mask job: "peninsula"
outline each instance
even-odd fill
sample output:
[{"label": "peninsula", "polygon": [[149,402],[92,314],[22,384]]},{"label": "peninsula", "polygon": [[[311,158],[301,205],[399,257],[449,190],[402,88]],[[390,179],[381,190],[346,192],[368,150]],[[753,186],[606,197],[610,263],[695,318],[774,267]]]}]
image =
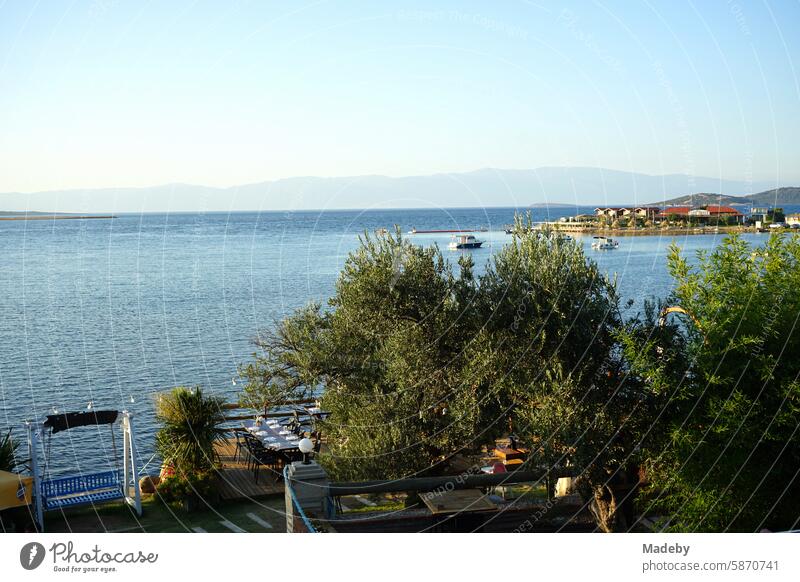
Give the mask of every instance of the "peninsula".
[{"label": "peninsula", "polygon": [[73,214],[38,212],[0,212],[0,220],[6,221],[17,220],[73,220],[96,219],[112,219],[117,217],[113,215],[93,215]]}]

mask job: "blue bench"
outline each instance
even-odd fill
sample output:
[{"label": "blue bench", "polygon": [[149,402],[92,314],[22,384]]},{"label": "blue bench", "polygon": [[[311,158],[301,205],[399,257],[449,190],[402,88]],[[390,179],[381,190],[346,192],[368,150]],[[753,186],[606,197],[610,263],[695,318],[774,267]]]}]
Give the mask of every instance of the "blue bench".
[{"label": "blue bench", "polygon": [[121,472],[113,470],[103,472],[46,480],[42,482],[42,494],[44,510],[48,511],[85,504],[100,503],[125,498],[122,483]]}]

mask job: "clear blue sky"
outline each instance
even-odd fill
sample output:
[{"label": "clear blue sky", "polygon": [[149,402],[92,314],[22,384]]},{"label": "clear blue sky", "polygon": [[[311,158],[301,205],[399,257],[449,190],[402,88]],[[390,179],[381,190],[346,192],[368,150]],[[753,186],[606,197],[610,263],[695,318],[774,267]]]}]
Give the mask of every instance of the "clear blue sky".
[{"label": "clear blue sky", "polygon": [[0,192],[107,186],[138,186],[175,182],[224,186],[299,175],[417,174],[478,169],[579,165],[652,173],[687,173],[722,178],[800,183],[800,2],[704,2],[500,3],[432,2],[154,2],[111,0],[32,2],[0,2]]}]

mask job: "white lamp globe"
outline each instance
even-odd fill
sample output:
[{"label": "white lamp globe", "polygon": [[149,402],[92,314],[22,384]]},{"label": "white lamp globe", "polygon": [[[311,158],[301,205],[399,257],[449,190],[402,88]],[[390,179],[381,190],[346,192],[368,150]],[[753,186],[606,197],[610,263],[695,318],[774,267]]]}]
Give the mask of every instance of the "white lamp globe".
[{"label": "white lamp globe", "polygon": [[300,452],[304,454],[310,454],[313,450],[313,444],[311,440],[307,438],[304,438],[299,441],[298,445]]}]

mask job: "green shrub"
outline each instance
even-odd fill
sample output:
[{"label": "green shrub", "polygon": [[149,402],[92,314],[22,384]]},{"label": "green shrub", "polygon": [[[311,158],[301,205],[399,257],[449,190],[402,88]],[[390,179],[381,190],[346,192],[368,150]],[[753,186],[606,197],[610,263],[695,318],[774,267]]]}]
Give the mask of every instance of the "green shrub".
[{"label": "green shrub", "polygon": [[0,470],[10,472],[14,472],[21,464],[18,459],[17,451],[19,447],[19,443],[11,438],[11,430],[10,428],[0,441]]},{"label": "green shrub", "polygon": [[224,437],[225,431],[221,426],[225,419],[222,408],[223,399],[215,397],[206,397],[199,387],[192,389],[178,387],[167,393],[159,395],[156,404],[156,417],[161,426],[156,435],[156,447],[165,465],[172,468],[177,476],[187,478],[215,469],[218,460],[214,445]]},{"label": "green shrub", "polygon": [[198,473],[185,476],[172,475],[161,480],[157,487],[157,492],[162,500],[167,503],[180,503],[189,498],[194,497],[206,500],[213,500],[216,496],[217,492],[218,482],[216,475],[210,472]]}]

